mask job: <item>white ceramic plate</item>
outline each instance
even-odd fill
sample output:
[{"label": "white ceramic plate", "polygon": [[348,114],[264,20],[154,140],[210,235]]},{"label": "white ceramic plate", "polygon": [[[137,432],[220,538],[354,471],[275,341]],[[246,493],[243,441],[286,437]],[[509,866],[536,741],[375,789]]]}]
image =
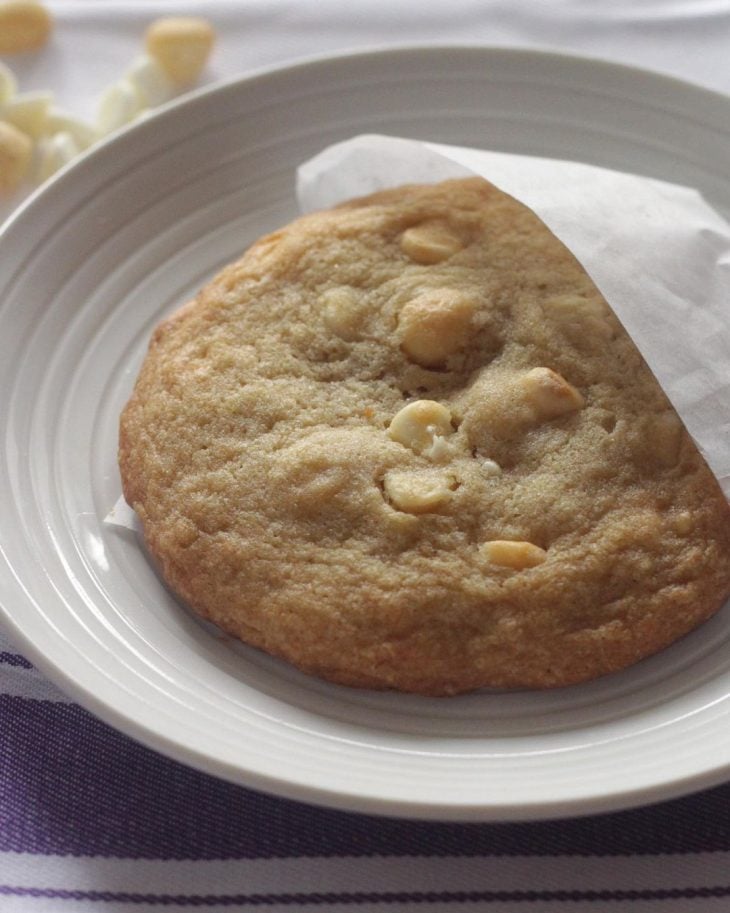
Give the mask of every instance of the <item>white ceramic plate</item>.
[{"label": "white ceramic plate", "polygon": [[587,161],[698,186],[726,214],[730,209],[730,100],[683,84],[621,67],[531,52],[432,48],[399,50],[314,61],[225,85],[172,107],[114,139],[72,167],[26,205],[0,236],[0,439],[4,448],[0,473],[0,603],[13,637],[49,677],[104,720],[170,756],[231,780],[286,796],[362,811],[434,818],[490,820],[556,816],[612,809],[663,798],[719,782],[730,771],[730,639],[727,609],[684,641],[625,673],[583,686],[547,693],[479,694],[441,701],[349,690],[310,679],[198,622],[166,593],[132,534],[105,526],[102,520],[120,493],[115,457],[117,422],[155,322],[258,236],[294,216],[294,168],[324,145],[360,132],[379,132]]}]

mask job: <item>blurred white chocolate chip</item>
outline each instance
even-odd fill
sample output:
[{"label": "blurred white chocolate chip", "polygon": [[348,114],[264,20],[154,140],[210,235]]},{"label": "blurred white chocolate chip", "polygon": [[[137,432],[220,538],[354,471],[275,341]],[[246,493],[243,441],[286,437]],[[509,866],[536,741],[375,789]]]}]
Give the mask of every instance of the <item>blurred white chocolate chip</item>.
[{"label": "blurred white chocolate chip", "polygon": [[139,96],[141,108],[155,107],[170,100],[176,94],[176,86],[158,61],[146,54],[136,58],[124,76],[135,88]]},{"label": "blurred white chocolate chip", "polygon": [[496,540],[485,542],[481,547],[481,551],[490,563],[517,570],[534,567],[545,562],[548,552],[528,541]]},{"label": "blurred white chocolate chip", "polygon": [[42,183],[71,161],[79,154],[80,150],[72,135],[66,131],[53,134],[39,143],[39,159],[37,175],[37,180]]},{"label": "blurred white chocolate chip", "polygon": [[384,477],[384,491],[391,504],[397,509],[407,513],[418,514],[436,511],[448,501],[452,496],[456,483],[452,474],[441,470],[432,470],[405,471],[391,470]]},{"label": "blurred white chocolate chip", "polygon": [[519,383],[523,391],[525,398],[538,418],[548,420],[581,409],[584,405],[584,400],[581,394],[557,372],[545,367],[536,367],[527,372],[520,378]]},{"label": "blurred white chocolate chip", "polygon": [[123,78],[106,89],[101,96],[98,104],[96,125],[99,133],[103,135],[113,132],[130,123],[144,107],[139,94],[135,87],[129,79]]},{"label": "blurred white chocolate chip", "polygon": [[401,346],[407,357],[413,362],[428,368],[441,367],[448,357],[464,347],[468,339],[475,308],[474,300],[465,294],[446,288],[427,291],[408,302],[401,310],[398,319],[398,328],[402,338]]},{"label": "blurred white chocolate chip", "polygon": [[35,91],[16,95],[0,107],[0,118],[12,124],[33,139],[37,139],[45,132],[48,113],[53,99],[52,93],[43,91]]},{"label": "blurred white chocolate chip", "polygon": [[391,439],[409,448],[417,453],[422,453],[427,456],[433,456],[433,448],[442,446],[439,442],[452,433],[451,414],[448,408],[437,402],[429,400],[417,400],[403,407],[393,418],[387,431]]},{"label": "blurred white chocolate chip", "polygon": [[10,192],[16,189],[21,183],[29,170],[33,149],[33,144],[30,138],[13,125],[0,120],[0,192]]},{"label": "blurred white chocolate chip", "polygon": [[92,145],[97,139],[97,133],[90,125],[74,116],[70,113],[58,107],[53,106],[48,110],[44,126],[44,134],[50,136],[59,133],[67,133],[72,137],[78,149],[83,150]]},{"label": "blurred white chocolate chip", "polygon": [[211,25],[206,19],[194,17],[170,17],[157,20],[151,24],[146,33],[145,42],[147,53],[157,61],[172,81],[177,85],[187,85],[196,81],[207,61],[215,41],[215,33]]},{"label": "blurred white chocolate chip", "polygon": [[441,262],[456,253],[464,247],[460,238],[451,228],[440,222],[427,222],[409,228],[402,234],[400,244],[402,250],[406,255],[419,264],[433,264]]},{"label": "blurred white chocolate chip", "polygon": [[357,338],[363,315],[363,311],[359,297],[354,289],[344,286],[331,289],[322,294],[320,300],[322,308],[324,323],[331,331],[344,340],[351,341]]},{"label": "blurred white chocolate chip", "polygon": [[10,68],[0,61],[0,104],[3,104],[13,98],[17,92],[17,82],[14,74]]},{"label": "blurred white chocolate chip", "polygon": [[46,44],[52,31],[52,18],[43,4],[29,0],[8,0],[0,3],[0,54],[14,54],[37,50]]}]

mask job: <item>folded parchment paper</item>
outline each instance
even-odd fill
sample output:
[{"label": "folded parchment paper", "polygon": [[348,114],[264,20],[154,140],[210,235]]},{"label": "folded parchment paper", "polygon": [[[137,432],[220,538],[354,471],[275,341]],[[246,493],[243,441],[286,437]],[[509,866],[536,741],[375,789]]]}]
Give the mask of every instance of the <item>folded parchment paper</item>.
[{"label": "folded parchment paper", "polygon": [[406,183],[432,182],[477,173],[529,206],[578,258],[634,340],[720,482],[726,495],[730,498],[730,225],[693,189],[577,163],[453,147],[386,136],[361,136],[328,148],[300,167],[296,186],[302,212],[329,207],[347,199]]},{"label": "folded parchment paper", "polygon": [[[577,257],[627,329],[730,498],[730,226],[694,189],[578,163],[447,146],[399,138],[368,135],[331,146],[298,168],[297,191],[301,212],[330,207],[347,199],[406,183],[433,182],[478,173],[530,207]],[[107,524],[136,529],[136,516],[121,497],[106,518]]]}]

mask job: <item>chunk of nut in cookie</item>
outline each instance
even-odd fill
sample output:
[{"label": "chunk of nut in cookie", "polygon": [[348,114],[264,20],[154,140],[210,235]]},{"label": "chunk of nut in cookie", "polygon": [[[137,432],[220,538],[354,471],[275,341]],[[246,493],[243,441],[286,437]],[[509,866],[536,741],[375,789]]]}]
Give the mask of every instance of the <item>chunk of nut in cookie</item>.
[{"label": "chunk of nut in cookie", "polygon": [[665,411],[647,420],[646,438],[652,442],[652,455],[654,462],[665,468],[669,468],[677,464],[680,455],[683,433],[683,426],[678,416],[673,411]]},{"label": "chunk of nut in cookie", "polygon": [[363,317],[363,310],[360,299],[356,291],[350,287],[340,286],[325,291],[321,296],[320,301],[324,323],[330,331],[345,341],[353,341],[358,337]]},{"label": "chunk of nut in cookie", "polygon": [[534,567],[545,562],[548,553],[540,547],[530,542],[521,540],[491,540],[481,545],[481,551],[491,564],[518,570]]},{"label": "chunk of nut in cookie", "polygon": [[388,430],[390,438],[419,454],[435,458],[441,456],[445,446],[445,438],[454,433],[450,411],[446,406],[431,400],[417,400],[403,407],[391,420]]},{"label": "chunk of nut in cookie", "polygon": [[453,229],[449,227],[447,223],[440,221],[428,221],[406,229],[401,236],[400,245],[401,249],[409,258],[417,263],[426,265],[439,263],[449,258],[463,248],[463,242]]},{"label": "chunk of nut in cookie", "polygon": [[401,338],[401,348],[410,361],[427,368],[438,368],[444,365],[448,357],[463,348],[468,341],[475,309],[475,302],[472,297],[461,292],[446,288],[427,290],[404,305],[398,317],[398,331]]},{"label": "chunk of nut in cookie", "polygon": [[526,372],[518,381],[525,399],[537,418],[547,420],[561,416],[581,409],[585,405],[584,396],[558,373],[546,367],[536,367]]},{"label": "chunk of nut in cookie", "polygon": [[456,483],[453,475],[444,470],[425,470],[407,471],[391,470],[385,476],[383,485],[385,494],[393,507],[400,511],[413,514],[419,514],[437,511],[451,499]]}]

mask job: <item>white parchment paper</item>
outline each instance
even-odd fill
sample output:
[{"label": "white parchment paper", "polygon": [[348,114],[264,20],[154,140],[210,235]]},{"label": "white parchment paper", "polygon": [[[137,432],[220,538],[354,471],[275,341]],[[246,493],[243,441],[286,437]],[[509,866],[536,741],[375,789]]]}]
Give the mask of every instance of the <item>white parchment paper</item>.
[{"label": "white parchment paper", "polygon": [[730,498],[730,225],[693,189],[583,164],[461,148],[384,136],[361,136],[330,147],[300,167],[296,186],[302,212],[328,207],[357,196],[406,183],[431,182],[473,174],[481,175],[531,208],[577,257],[624,325],[686,425],[725,492]]}]

